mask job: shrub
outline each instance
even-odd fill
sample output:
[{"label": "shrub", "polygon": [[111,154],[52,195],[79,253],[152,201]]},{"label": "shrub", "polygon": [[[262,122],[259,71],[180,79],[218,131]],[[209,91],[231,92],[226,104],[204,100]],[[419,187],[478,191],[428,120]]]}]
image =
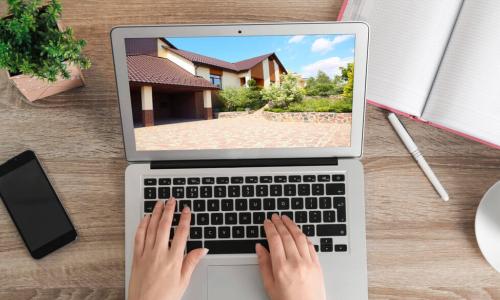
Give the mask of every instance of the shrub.
[{"label": "shrub", "polygon": [[262,90],[261,95],[263,100],[267,101],[272,108],[286,108],[292,103],[301,102],[304,98],[305,91],[298,85],[298,76],[291,74],[282,74],[280,80],[280,85],[274,84],[269,87]]},{"label": "shrub", "polygon": [[345,81],[342,77],[337,75],[332,80],[324,71],[318,71],[317,77],[311,77],[307,80],[305,89],[306,95],[313,96],[319,96],[326,97],[343,93],[343,86],[345,85]]},{"label": "shrub", "polygon": [[51,0],[46,6],[40,7],[42,0],[7,0],[8,6],[8,16],[0,20],[0,68],[6,69],[12,74],[22,74],[34,76],[54,83],[59,75],[67,79],[70,75],[67,69],[67,63],[72,63],[85,69],[90,67],[90,61],[81,54],[85,41],[75,39],[71,28],[60,31],[57,26],[57,21],[60,17],[62,8],[58,0]]},{"label": "shrub", "polygon": [[260,92],[261,88],[257,86],[254,80],[250,80],[248,83],[248,87],[231,88],[227,88],[219,92],[219,96],[223,104],[223,111],[242,111],[248,108],[253,110],[258,109],[262,107],[267,103],[263,100]]},{"label": "shrub", "polygon": [[279,108],[272,108],[268,111],[277,112],[332,112],[343,113],[352,112],[352,102],[345,100],[333,100],[326,98],[310,98],[303,101],[299,103],[292,103],[287,109]]}]

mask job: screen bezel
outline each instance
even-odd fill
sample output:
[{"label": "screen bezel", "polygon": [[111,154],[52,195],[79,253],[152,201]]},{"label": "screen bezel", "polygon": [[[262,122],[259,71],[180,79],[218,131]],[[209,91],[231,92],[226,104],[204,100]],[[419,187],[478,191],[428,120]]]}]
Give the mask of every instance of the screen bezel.
[{"label": "screen bezel", "polygon": [[[258,24],[184,25],[132,26],[121,26],[111,29],[111,38],[116,80],[126,157],[128,161],[195,160],[230,159],[301,158],[322,157],[361,157],[362,153],[364,119],[365,111],[366,67],[368,52],[368,24],[361,22],[348,22],[344,23],[332,22],[320,23],[284,23]],[[354,34],[356,39],[354,55],[355,59],[351,140],[351,147],[332,147],[314,148],[310,147],[290,148],[255,148],[233,149],[181,150],[137,151],[136,147],[126,60],[125,38],[189,37],[232,36],[308,35],[308,34],[326,35],[339,34]]]},{"label": "screen bezel", "polygon": [[16,170],[20,167],[31,161],[35,161],[41,173],[49,183],[49,187],[55,196],[58,203],[63,212],[63,216],[67,219],[71,227],[71,229],[63,234],[47,242],[39,248],[33,249],[30,248],[25,237],[25,233],[19,226],[7,203],[8,200],[3,197],[0,190],[0,197],[4,203],[5,206],[23,241],[31,256],[36,259],[39,259],[76,239],[77,237],[77,233],[75,228],[62,204],[47,175],[41,165],[34,152],[30,150],[27,150],[4,163],[3,165],[0,165],[0,178],[9,173]]}]

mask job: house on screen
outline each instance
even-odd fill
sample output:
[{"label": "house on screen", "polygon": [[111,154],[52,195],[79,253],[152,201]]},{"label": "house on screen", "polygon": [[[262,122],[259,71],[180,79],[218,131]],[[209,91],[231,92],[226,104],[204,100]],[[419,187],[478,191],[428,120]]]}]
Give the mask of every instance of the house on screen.
[{"label": "house on screen", "polygon": [[279,75],[287,72],[274,52],[233,63],[179,49],[167,40],[163,38],[134,38],[125,40],[127,59],[128,71],[134,123],[138,126],[152,126],[156,124],[183,119],[212,119],[212,110],[218,90],[227,88],[245,86],[252,78],[259,86],[266,87],[281,80]]}]

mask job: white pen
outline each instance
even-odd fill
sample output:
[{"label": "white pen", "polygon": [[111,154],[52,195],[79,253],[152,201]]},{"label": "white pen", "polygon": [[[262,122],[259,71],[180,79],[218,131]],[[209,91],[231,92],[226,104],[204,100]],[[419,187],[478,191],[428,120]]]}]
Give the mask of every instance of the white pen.
[{"label": "white pen", "polygon": [[411,154],[427,177],[437,192],[444,201],[448,201],[449,199],[448,193],[446,191],[418,149],[418,148],[402,124],[394,113],[389,113],[388,118],[391,124],[407,149]]}]

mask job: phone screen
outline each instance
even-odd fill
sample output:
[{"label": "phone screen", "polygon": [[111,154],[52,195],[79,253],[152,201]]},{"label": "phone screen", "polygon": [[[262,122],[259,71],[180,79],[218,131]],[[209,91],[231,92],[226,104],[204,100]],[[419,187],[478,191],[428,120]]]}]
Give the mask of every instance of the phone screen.
[{"label": "phone screen", "polygon": [[76,232],[56,194],[37,159],[34,153],[30,154],[26,152],[11,160],[4,165],[0,167],[0,195],[32,256],[42,256],[50,252],[76,238]]}]

